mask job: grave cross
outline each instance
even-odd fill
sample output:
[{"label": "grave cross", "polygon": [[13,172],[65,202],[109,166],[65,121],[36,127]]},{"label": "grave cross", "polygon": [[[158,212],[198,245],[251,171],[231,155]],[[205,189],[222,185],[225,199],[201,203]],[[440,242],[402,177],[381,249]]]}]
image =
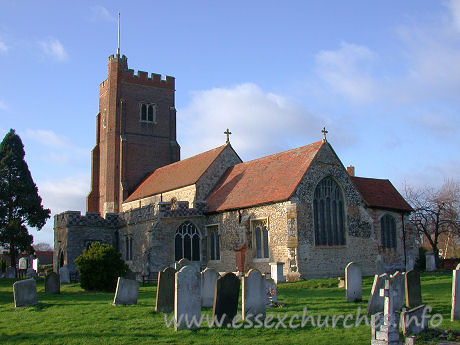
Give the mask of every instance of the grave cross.
[{"label": "grave cross", "polygon": [[226,143],[230,143],[230,141],[229,136],[233,133],[231,132],[230,132],[228,128],[227,129],[224,133],[224,135],[225,133],[227,137],[226,139]]},{"label": "grave cross", "polygon": [[325,143],[327,140],[326,135],[328,132],[324,126],[322,130],[321,132],[322,132],[324,137],[323,140]]}]

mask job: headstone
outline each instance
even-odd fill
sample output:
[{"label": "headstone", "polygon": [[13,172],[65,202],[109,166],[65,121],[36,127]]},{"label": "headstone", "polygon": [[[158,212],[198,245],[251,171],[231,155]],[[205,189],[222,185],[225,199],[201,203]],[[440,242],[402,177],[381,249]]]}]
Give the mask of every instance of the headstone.
[{"label": "headstone", "polygon": [[361,301],[362,297],[362,275],[360,267],[354,262],[350,262],[345,269],[345,278],[346,298],[347,302]]},{"label": "headstone", "polygon": [[32,306],[38,304],[36,288],[36,283],[34,279],[28,279],[15,282],[13,285],[14,302],[15,308],[28,306]]},{"label": "headstone", "polygon": [[283,271],[284,263],[282,262],[278,262],[274,263],[270,263],[271,271],[271,280],[272,278],[275,282],[277,284],[281,282],[285,282],[286,280],[284,276]]},{"label": "headstone", "polygon": [[375,275],[374,280],[369,299],[367,309],[367,315],[370,316],[379,312],[381,312],[384,306],[384,298],[380,295],[380,291],[385,285],[385,281],[389,279],[388,274],[383,274],[381,275]]},{"label": "headstone", "polygon": [[412,334],[413,335],[418,334],[422,332],[428,328],[428,318],[423,317],[424,313],[425,305],[421,305],[417,307],[408,311],[401,312],[402,326],[403,334],[406,335]]},{"label": "headstone", "polygon": [[27,270],[26,277],[29,278],[35,278],[36,276],[36,271],[31,267],[30,266]]},{"label": "headstone", "polygon": [[398,323],[397,323],[395,311],[393,307],[393,300],[394,292],[391,285],[390,280],[386,279],[384,283],[384,288],[380,289],[379,293],[380,297],[384,298],[383,318],[384,322],[378,329],[373,327],[372,334],[371,345],[401,345],[399,337]]},{"label": "headstone", "polygon": [[391,283],[393,284],[393,288],[395,293],[393,304],[394,302],[394,308],[396,311],[400,311],[404,306],[405,290],[405,273],[402,273],[398,271],[396,272],[391,277]]},{"label": "headstone", "polygon": [[406,270],[405,270],[406,272],[414,269],[415,265],[415,259],[413,257],[409,257],[407,260],[406,265]]},{"label": "headstone", "polygon": [[188,259],[184,258],[180,260],[175,264],[175,268],[177,272],[178,271],[183,267],[191,265],[191,263]]},{"label": "headstone", "polygon": [[69,270],[67,266],[64,266],[59,269],[60,284],[66,284],[70,283],[70,275]]},{"label": "headstone", "polygon": [[270,278],[265,278],[264,284],[265,282],[266,300],[266,305],[267,307],[271,307],[275,301],[276,303],[277,301],[277,288],[274,280]]},{"label": "headstone", "polygon": [[33,259],[32,269],[33,268],[38,274],[39,266],[39,260],[40,259],[37,258]]},{"label": "headstone", "polygon": [[174,294],[175,292],[174,305],[175,330],[188,329],[193,329],[198,328],[198,323],[200,319],[201,309],[201,290],[200,273],[193,266],[189,265],[184,267],[178,272],[175,275],[175,285]]},{"label": "headstone", "polygon": [[12,279],[16,278],[16,272],[15,268],[10,266],[11,267],[7,267],[6,271],[5,278]]},{"label": "headstone", "polygon": [[452,293],[452,302],[451,317],[451,321],[458,320],[460,320],[460,263],[453,272]]},{"label": "headstone", "polygon": [[345,278],[343,277],[338,277],[339,282],[338,284],[338,288],[345,288]]},{"label": "headstone", "polygon": [[55,294],[59,294],[60,292],[60,283],[58,274],[54,272],[50,272],[45,278],[45,292],[48,293]]},{"label": "headstone", "polygon": [[18,266],[20,270],[26,270],[28,267],[27,263],[27,259],[25,257],[21,257],[19,260],[19,262]]},{"label": "headstone", "polygon": [[156,298],[156,303],[155,312],[171,313],[174,309],[174,297],[175,279],[175,275],[176,271],[173,267],[168,267],[159,273]]},{"label": "headstone", "polygon": [[426,271],[430,272],[431,271],[436,271],[436,265],[435,256],[433,252],[427,252],[425,253],[426,259]]},{"label": "headstone", "polygon": [[376,267],[377,275],[381,275],[385,273],[386,273],[386,266],[380,256],[381,255],[378,255],[376,263]]},{"label": "headstone", "polygon": [[139,284],[136,280],[125,279],[119,276],[118,280],[115,294],[114,299],[112,305],[116,306],[117,305],[128,305],[137,304],[138,292],[139,288]]},{"label": "headstone", "polygon": [[251,269],[246,276],[243,277],[242,290],[243,290],[242,299],[242,316],[243,320],[254,320],[257,316],[259,320],[265,320],[266,304],[266,296],[264,279],[261,273],[256,269]]},{"label": "headstone", "polygon": [[219,274],[216,270],[210,268],[206,268],[201,274],[201,303],[202,307],[213,307],[215,294],[216,284]]},{"label": "headstone", "polygon": [[221,321],[224,314],[225,316],[222,324],[224,327],[232,323],[233,319],[237,313],[238,307],[238,302],[240,286],[240,280],[235,274],[230,272],[225,274],[217,279],[216,284],[216,289],[215,302],[213,308],[213,320]]},{"label": "headstone", "polygon": [[414,270],[405,273],[405,288],[406,306],[411,309],[416,307],[422,304],[421,287],[420,280],[420,276],[418,272]]}]

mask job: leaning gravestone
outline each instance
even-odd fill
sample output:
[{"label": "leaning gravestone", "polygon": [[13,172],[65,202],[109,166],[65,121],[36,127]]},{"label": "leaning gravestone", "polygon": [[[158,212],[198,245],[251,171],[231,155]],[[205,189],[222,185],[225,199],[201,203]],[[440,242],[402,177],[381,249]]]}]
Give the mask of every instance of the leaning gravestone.
[{"label": "leaning gravestone", "polygon": [[426,259],[426,271],[436,271],[436,263],[435,256],[433,252],[427,252],[425,253]]},{"label": "leaning gravestone", "polygon": [[34,269],[31,267],[30,266],[27,270],[26,277],[29,278],[34,278],[36,277],[36,273]]},{"label": "leaning gravestone", "polygon": [[156,303],[155,312],[171,313],[174,309],[174,297],[175,279],[175,275],[176,271],[173,267],[168,267],[159,273],[156,298]]},{"label": "leaning gravestone", "polygon": [[184,258],[180,260],[175,264],[175,268],[177,272],[178,271],[182,268],[186,266],[192,265],[191,264],[191,263],[188,259]]},{"label": "leaning gravestone", "polygon": [[454,271],[453,269],[452,295],[452,302],[451,317],[451,321],[458,320],[460,320],[460,265],[459,263]]},{"label": "leaning gravestone", "polygon": [[45,291],[46,293],[55,294],[59,294],[60,292],[60,283],[58,274],[54,272],[50,272],[45,278]]},{"label": "leaning gravestone", "polygon": [[113,306],[122,305],[128,305],[137,304],[138,292],[139,288],[139,284],[136,280],[125,279],[119,276],[118,280],[115,294],[114,299],[112,304]]},{"label": "leaning gravestone", "polygon": [[390,277],[391,283],[393,287],[394,292],[393,301],[394,310],[396,311],[400,311],[404,306],[405,290],[405,274],[398,271]]},{"label": "leaning gravestone", "polygon": [[174,305],[175,331],[183,329],[193,329],[198,328],[198,323],[200,319],[201,309],[201,288],[200,275],[196,268],[190,265],[184,267],[178,272],[175,274]]},{"label": "leaning gravestone", "polygon": [[266,294],[266,307],[270,307],[274,305],[272,304],[277,301],[277,290],[275,281],[271,278],[266,278],[264,281],[265,288]]},{"label": "leaning gravestone", "polygon": [[354,262],[350,262],[345,269],[345,278],[346,298],[347,302],[361,301],[362,297],[362,275],[360,267]]},{"label": "leaning gravestone", "polygon": [[421,288],[420,279],[420,275],[417,271],[413,270],[405,273],[405,288],[406,306],[409,308],[414,308],[422,304]]},{"label": "leaning gravestone", "polygon": [[238,307],[238,302],[240,286],[240,279],[234,274],[230,272],[225,274],[217,279],[216,284],[216,289],[215,302],[213,308],[213,320],[221,321],[224,314],[225,314],[222,324],[225,327],[232,323],[233,320],[237,313]]},{"label": "leaning gravestone", "polygon": [[428,319],[424,313],[425,305],[421,305],[417,307],[408,311],[401,312],[402,328],[404,335],[413,334],[413,335],[418,334],[422,332],[428,328]]},{"label": "leaning gravestone", "polygon": [[204,307],[213,307],[216,286],[216,282],[220,274],[215,270],[210,268],[206,268],[201,274],[201,305]]},{"label": "leaning gravestone", "polygon": [[67,266],[64,266],[59,269],[60,284],[66,284],[70,283],[70,275],[69,270]]},{"label": "leaning gravestone", "polygon": [[242,316],[243,320],[252,320],[256,317],[258,317],[258,320],[264,320],[266,311],[266,295],[264,279],[261,273],[256,269],[251,269],[246,276],[243,277],[242,290],[243,290],[242,299]]},{"label": "leaning gravestone", "polygon": [[385,273],[386,273],[386,266],[380,257],[378,257],[376,263],[377,275],[381,275]]},{"label": "leaning gravestone", "polygon": [[16,278],[16,272],[15,268],[10,266],[6,270],[5,278],[12,279]]},{"label": "leaning gravestone", "polygon": [[385,281],[389,279],[388,274],[383,274],[381,275],[375,275],[374,280],[369,299],[366,313],[368,317],[369,316],[373,315],[382,311],[384,306],[384,300],[383,296],[380,296],[380,289],[383,289],[385,286]]},{"label": "leaning gravestone", "polygon": [[37,297],[36,287],[36,283],[34,279],[28,279],[24,280],[18,281],[13,284],[13,288],[14,302],[15,308],[28,306],[32,306],[38,304]]}]

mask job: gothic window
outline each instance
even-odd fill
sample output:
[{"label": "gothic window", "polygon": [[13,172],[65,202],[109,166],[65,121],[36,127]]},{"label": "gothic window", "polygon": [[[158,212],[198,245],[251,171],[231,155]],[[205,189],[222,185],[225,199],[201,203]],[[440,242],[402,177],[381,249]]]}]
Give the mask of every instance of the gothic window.
[{"label": "gothic window", "polygon": [[208,238],[208,256],[210,260],[220,260],[220,236],[218,230],[218,225],[213,225],[211,226],[207,226]]},{"label": "gothic window", "polygon": [[155,123],[156,111],[156,104],[141,103],[140,106],[140,121],[143,122]]},{"label": "gothic window", "polygon": [[394,250],[397,246],[396,241],[396,225],[395,218],[389,214],[385,214],[381,219],[381,243],[383,248],[394,248]]},{"label": "gothic window", "polygon": [[179,226],[175,233],[175,261],[179,261],[180,259],[185,258],[191,261],[200,261],[200,246],[201,236],[198,230],[195,225],[188,221],[186,221]]},{"label": "gothic window", "polygon": [[267,220],[266,219],[262,220],[256,220],[252,221],[252,226],[255,239],[256,254],[256,258],[260,259],[269,258],[268,232],[267,224]]},{"label": "gothic window", "polygon": [[344,209],[344,203],[342,194],[339,185],[330,177],[325,177],[317,186],[315,192],[313,204],[314,212],[314,220],[315,242],[316,246],[325,245],[331,246],[336,245],[345,245]]},{"label": "gothic window", "polygon": [[133,238],[130,236],[125,236],[125,260],[128,261],[132,261],[133,259]]}]

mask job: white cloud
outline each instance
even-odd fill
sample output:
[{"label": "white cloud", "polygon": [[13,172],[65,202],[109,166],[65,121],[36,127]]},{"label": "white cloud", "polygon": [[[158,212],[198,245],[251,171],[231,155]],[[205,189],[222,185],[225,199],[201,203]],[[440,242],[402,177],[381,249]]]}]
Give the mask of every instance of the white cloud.
[{"label": "white cloud", "polygon": [[68,55],[63,46],[59,40],[54,38],[49,38],[49,39],[42,41],[38,42],[41,48],[44,55],[52,58],[58,61],[65,61],[68,59]]},{"label": "white cloud", "polygon": [[322,80],[326,82],[331,89],[357,103],[368,103],[375,99],[377,86],[376,81],[372,75],[374,65],[377,59],[377,55],[368,48],[364,46],[341,42],[339,50],[325,50],[321,51],[316,55],[317,71]]},{"label": "white cloud", "polygon": [[1,100],[0,101],[0,110],[7,110],[8,108],[5,102]]},{"label": "white cloud", "polygon": [[228,127],[232,133],[230,140],[233,146],[243,160],[258,158],[265,155],[308,144],[321,139],[321,128],[329,122],[317,116],[292,100],[283,96],[263,91],[259,86],[251,83],[246,83],[237,86],[224,88],[215,88],[210,90],[195,92],[191,103],[186,107],[178,112],[179,133],[184,133],[184,137],[180,138],[182,150],[181,157],[187,157],[224,144],[225,140],[224,132]]},{"label": "white cloud", "polygon": [[7,52],[9,48],[8,47],[3,41],[0,41],[0,52],[5,53],[3,52]]},{"label": "white cloud", "polygon": [[453,24],[458,31],[460,31],[460,0],[451,0],[447,5],[451,12],[452,20],[453,20]]},{"label": "white cloud", "polygon": [[101,20],[109,22],[116,22],[116,17],[111,14],[105,7],[98,5],[97,6],[93,6],[89,9],[91,13],[89,19],[94,22],[97,21]]}]

